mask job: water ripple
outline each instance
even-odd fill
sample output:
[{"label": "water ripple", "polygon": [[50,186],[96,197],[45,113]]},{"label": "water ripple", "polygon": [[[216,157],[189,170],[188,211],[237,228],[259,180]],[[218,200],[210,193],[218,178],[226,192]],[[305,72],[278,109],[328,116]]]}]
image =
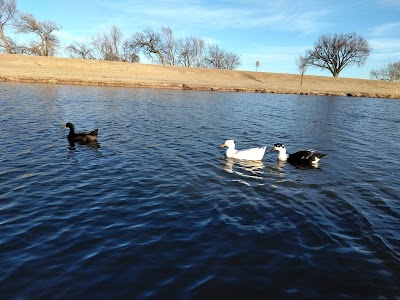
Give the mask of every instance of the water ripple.
[{"label": "water ripple", "polygon": [[[132,298],[144,299],[265,298],[396,298],[400,294],[399,201],[399,164],[391,158],[400,154],[397,134],[400,130],[397,113],[399,102],[385,100],[257,94],[168,91],[1,83],[0,120],[5,128],[14,128],[0,133],[0,225],[2,232],[0,239],[0,293],[5,299],[32,298]],[[234,138],[244,147],[282,142],[292,151],[315,148],[328,154],[317,169],[301,169],[276,161],[276,156],[267,152],[262,162],[244,162],[225,158],[219,144],[228,138]],[[67,121],[73,121],[80,130],[99,127],[99,145],[70,145],[61,126]]]}]

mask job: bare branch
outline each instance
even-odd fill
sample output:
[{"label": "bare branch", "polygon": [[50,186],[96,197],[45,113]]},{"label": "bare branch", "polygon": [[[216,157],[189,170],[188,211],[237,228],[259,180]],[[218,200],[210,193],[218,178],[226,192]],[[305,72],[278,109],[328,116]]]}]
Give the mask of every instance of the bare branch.
[{"label": "bare branch", "polygon": [[[10,54],[15,53],[9,42],[10,39],[5,35],[4,30],[5,27],[10,24],[11,21],[13,21],[16,13],[16,0],[0,0],[0,37],[5,49],[6,53]],[[1,43],[0,46],[2,46]]]},{"label": "bare branch", "polygon": [[203,56],[205,48],[205,44],[204,40],[198,38],[192,37],[187,38],[178,40],[177,47],[178,57],[178,61],[180,65],[190,67],[199,67],[203,66]]},{"label": "bare branch", "polygon": [[164,52],[165,62],[165,64],[170,65],[176,65],[177,55],[177,45],[171,28],[169,27],[163,27],[161,28],[162,36],[161,34],[162,48],[162,52]]},{"label": "bare branch", "polygon": [[140,57],[131,49],[128,41],[124,41],[123,45],[122,43],[122,48],[121,61],[126,62],[130,62],[137,63],[140,61]]},{"label": "bare branch", "polygon": [[120,49],[123,35],[121,31],[118,27],[114,25],[111,28],[109,33],[105,33],[99,34],[92,39],[92,44],[97,53],[98,58],[103,60],[116,61],[121,61],[120,54]]},{"label": "bare branch", "polygon": [[35,35],[41,40],[37,41],[31,41],[29,45],[25,48],[32,54],[42,56],[52,56],[55,52],[60,43],[59,38],[53,33],[61,29],[56,23],[50,20],[43,21],[39,21],[31,14],[21,14],[16,25],[18,33],[30,33]]},{"label": "bare branch", "polygon": [[308,67],[309,63],[308,59],[304,56],[298,56],[300,57],[296,58],[296,64],[301,75],[301,79],[300,86],[302,86],[304,73],[306,72]]},{"label": "bare branch", "polygon": [[163,52],[164,52],[162,47],[163,45],[160,34],[155,32],[151,29],[145,29],[143,32],[135,33],[131,38],[129,42],[130,47],[137,51],[141,51],[149,59],[154,61],[158,61],[165,66],[165,58]]},{"label": "bare branch", "polygon": [[228,53],[219,48],[217,44],[206,47],[204,40],[192,37],[184,39],[175,39],[171,28],[167,27],[161,27],[161,33],[154,32],[152,29],[147,29],[142,32],[135,33],[129,40],[129,46],[136,51],[141,51],[147,58],[164,65],[179,65],[191,67],[206,67],[222,69],[234,69],[238,67],[240,63],[240,59],[238,55],[234,53]]},{"label": "bare branch", "polygon": [[237,68],[240,64],[240,58],[237,54],[233,53],[228,53],[226,52],[217,45],[215,44],[208,46],[207,53],[205,57],[206,67],[208,67],[216,69],[225,69],[232,70]]},{"label": "bare branch", "polygon": [[370,77],[373,79],[383,80],[392,81],[400,81],[400,61],[392,63],[389,63],[388,66],[382,68],[378,70],[371,70],[370,73]]},{"label": "bare branch", "polygon": [[95,56],[91,53],[95,50],[87,45],[87,43],[81,42],[74,42],[76,43],[70,45],[66,47],[66,51],[70,54],[71,57],[86,59],[93,59],[94,57]]}]

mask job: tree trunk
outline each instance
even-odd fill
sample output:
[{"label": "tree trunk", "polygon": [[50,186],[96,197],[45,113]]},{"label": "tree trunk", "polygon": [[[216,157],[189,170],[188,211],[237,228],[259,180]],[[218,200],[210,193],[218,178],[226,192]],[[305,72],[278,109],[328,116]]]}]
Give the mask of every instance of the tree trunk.
[{"label": "tree trunk", "polygon": [[12,54],[12,52],[7,39],[5,35],[2,27],[0,27],[0,35],[6,49],[6,53]]},{"label": "tree trunk", "polygon": [[154,52],[158,55],[160,60],[161,60],[161,64],[164,65],[165,65],[165,59],[163,55],[160,51],[158,51]]}]

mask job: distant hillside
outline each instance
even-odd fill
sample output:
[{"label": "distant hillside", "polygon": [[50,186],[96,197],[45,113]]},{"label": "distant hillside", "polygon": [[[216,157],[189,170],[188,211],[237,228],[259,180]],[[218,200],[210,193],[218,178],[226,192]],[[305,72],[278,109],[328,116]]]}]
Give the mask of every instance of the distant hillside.
[{"label": "distant hillside", "polygon": [[302,87],[300,84],[300,74],[288,74],[242,71],[236,71],[168,66],[104,61],[49,57],[0,54],[0,81],[31,82],[43,83],[134,87],[149,88],[178,89],[197,90],[272,93],[277,93],[365,97],[388,98],[400,98],[400,83],[372,80],[304,75]]}]

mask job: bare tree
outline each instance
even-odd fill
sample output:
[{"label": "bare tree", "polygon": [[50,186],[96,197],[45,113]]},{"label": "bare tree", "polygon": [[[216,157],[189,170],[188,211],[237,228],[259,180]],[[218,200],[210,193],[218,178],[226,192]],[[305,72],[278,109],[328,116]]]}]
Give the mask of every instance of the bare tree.
[{"label": "bare tree", "polygon": [[303,76],[304,74],[307,70],[308,66],[308,62],[307,58],[303,56],[298,56],[300,57],[296,58],[296,64],[298,68],[298,70],[301,75],[301,81],[300,86],[302,86],[303,80]]},{"label": "bare tree", "polygon": [[136,51],[141,51],[149,59],[160,62],[163,66],[167,63],[164,55],[165,51],[163,49],[163,42],[159,33],[155,32],[151,29],[146,29],[142,32],[139,32],[134,34],[131,38],[129,42],[130,47]]},{"label": "bare tree", "polygon": [[180,39],[177,43],[178,59],[179,65],[190,67],[203,67],[203,59],[205,47],[205,42],[201,39],[193,37],[188,37],[190,38]]},{"label": "bare tree", "polygon": [[109,36],[110,46],[111,57],[114,58],[116,59],[114,60],[120,60],[120,45],[122,42],[123,35],[121,30],[116,26],[115,25],[111,28]]},{"label": "bare tree", "polygon": [[240,57],[235,53],[228,53],[226,52],[217,45],[215,44],[208,46],[207,53],[205,57],[206,67],[208,67],[216,69],[225,69],[232,70],[237,68],[240,64]]},{"label": "bare tree", "polygon": [[194,38],[192,44],[192,54],[194,58],[193,63],[194,61],[193,66],[196,67],[203,67],[204,65],[204,54],[206,45],[204,39]]},{"label": "bare tree", "polygon": [[206,48],[204,40],[192,37],[184,39],[175,39],[171,27],[161,27],[161,33],[156,32],[151,29],[147,29],[142,32],[134,33],[129,41],[129,47],[137,51],[141,51],[147,58],[164,65],[179,65],[191,67],[205,67],[223,69],[236,69],[240,63],[240,59],[238,55],[234,53],[228,53],[223,50],[217,45],[211,45]]},{"label": "bare tree", "polygon": [[26,51],[34,55],[43,56],[53,56],[58,47],[60,43],[59,38],[53,33],[61,29],[56,23],[50,20],[43,21],[39,21],[31,14],[21,14],[18,19],[17,25],[16,25],[18,33],[31,33],[35,35],[39,38],[39,41],[31,41],[29,45],[25,47]]},{"label": "bare tree", "polygon": [[340,72],[346,67],[353,64],[359,66],[364,64],[371,51],[371,48],[368,42],[362,37],[356,35],[356,33],[347,34],[321,35],[313,48],[306,51],[305,57],[306,57],[310,66],[329,70],[334,77],[338,77]]},{"label": "bare tree", "polygon": [[164,53],[165,60],[165,64],[170,65],[176,65],[177,63],[177,44],[173,35],[172,29],[169,27],[162,27],[161,30],[162,50]]},{"label": "bare tree", "polygon": [[229,70],[233,70],[237,68],[240,64],[240,58],[238,54],[231,52],[229,53],[225,52],[224,59],[225,66],[224,68]]},{"label": "bare tree", "polygon": [[140,57],[133,51],[132,50],[129,44],[129,41],[124,41],[122,45],[121,61],[126,62],[131,62],[136,63],[140,62]]},{"label": "bare tree", "polygon": [[7,38],[4,32],[4,28],[12,22],[15,16],[16,12],[16,0],[0,0],[0,37],[3,43],[5,50],[5,52],[10,54],[15,53],[12,48],[10,44],[14,43],[13,42],[10,38]]},{"label": "bare tree", "polygon": [[92,39],[92,44],[96,52],[99,59],[111,61],[117,61],[121,60],[120,57],[120,47],[122,40],[123,35],[121,31],[118,27],[114,25],[111,28],[109,33],[105,33],[99,34]]},{"label": "bare tree", "polygon": [[82,42],[76,42],[66,47],[66,52],[70,54],[71,57],[86,59],[93,59],[94,57],[95,56],[91,53],[95,50],[94,49],[88,46],[88,43]]},{"label": "bare tree", "polygon": [[70,56],[85,59],[98,59],[111,61],[134,62],[139,62],[139,56],[133,52],[129,45],[128,41],[124,41],[122,31],[117,26],[113,25],[108,32],[101,33],[92,38],[91,42],[75,42],[67,47],[66,50]]},{"label": "bare tree", "polygon": [[260,68],[260,61],[256,61],[255,68],[256,66],[256,71],[257,73],[259,66]]},{"label": "bare tree", "polygon": [[187,67],[192,67],[194,59],[192,51],[192,45],[191,40],[193,38],[187,38],[185,39],[180,39],[177,41],[178,57],[178,61],[180,65]]},{"label": "bare tree", "polygon": [[207,47],[207,53],[205,57],[206,66],[210,68],[219,69],[225,69],[225,54],[223,50],[217,45],[216,44],[212,44]]},{"label": "bare tree", "polygon": [[389,63],[388,66],[387,66],[377,70],[371,70],[370,73],[370,77],[373,79],[383,80],[392,81],[400,81],[400,61],[392,63]]},{"label": "bare tree", "polygon": [[[26,47],[17,43],[18,42],[14,39],[9,38],[7,37],[8,44],[11,50],[10,54],[29,54],[29,51],[27,51]],[[0,45],[1,48],[3,46],[1,45]]]}]

